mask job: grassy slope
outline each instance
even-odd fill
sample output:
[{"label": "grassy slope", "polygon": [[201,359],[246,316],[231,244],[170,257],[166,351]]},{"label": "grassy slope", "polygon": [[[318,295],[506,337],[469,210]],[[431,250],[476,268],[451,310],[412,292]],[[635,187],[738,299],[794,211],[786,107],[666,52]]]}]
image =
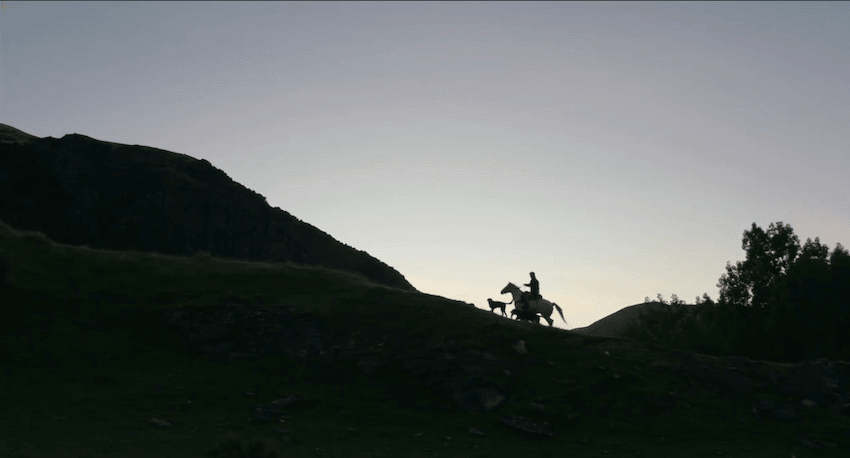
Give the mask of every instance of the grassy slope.
[{"label": "grassy slope", "polygon": [[[733,395],[706,381],[686,377],[660,363],[678,356],[617,339],[586,336],[530,324],[513,322],[444,298],[378,287],[346,274],[281,265],[99,251],[56,245],[37,235],[21,235],[0,224],[0,256],[10,260],[9,289],[2,293],[4,318],[0,323],[0,457],[163,457],[202,456],[224,439],[259,440],[286,456],[348,457],[515,456],[842,456],[850,445],[848,419],[819,408],[800,411],[799,419],[788,422],[757,420],[751,412],[752,398]],[[287,305],[321,322],[325,337],[358,341],[356,350],[331,364],[306,362],[279,355],[253,359],[216,359],[190,354],[162,324],[161,316],[167,308],[218,306],[230,301],[272,307]],[[487,414],[458,409],[447,395],[403,368],[405,360],[431,360],[431,368],[466,361],[483,367],[481,377],[506,390],[507,403]],[[248,422],[253,406],[296,393],[319,401],[293,409],[285,423]],[[556,435],[551,439],[525,435],[504,426],[498,419],[515,413],[550,422]],[[801,450],[795,435],[804,434],[837,444],[837,449]],[[373,374],[362,371],[356,363],[367,359],[382,363]],[[519,338],[528,342],[529,354],[519,355],[511,347]],[[147,423],[152,416],[172,422],[172,428],[162,429]],[[470,350],[490,352],[496,360],[483,360]],[[485,432],[484,437],[468,433],[472,427]]]}]

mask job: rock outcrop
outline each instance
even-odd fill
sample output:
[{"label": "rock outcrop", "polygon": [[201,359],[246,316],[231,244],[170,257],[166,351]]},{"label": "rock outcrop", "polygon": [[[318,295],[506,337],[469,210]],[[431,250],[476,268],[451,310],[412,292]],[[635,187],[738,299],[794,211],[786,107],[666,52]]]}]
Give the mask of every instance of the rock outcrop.
[{"label": "rock outcrop", "polygon": [[367,253],[346,245],[279,208],[271,208],[264,197],[235,182],[207,161],[150,147],[111,143],[76,134],[66,135],[60,139],[35,137],[0,123],[0,219],[17,229],[41,231],[57,242],[106,249],[147,251],[183,255],[207,252],[214,256],[258,261],[291,262],[352,272],[373,282],[407,290],[415,290],[400,273]]}]

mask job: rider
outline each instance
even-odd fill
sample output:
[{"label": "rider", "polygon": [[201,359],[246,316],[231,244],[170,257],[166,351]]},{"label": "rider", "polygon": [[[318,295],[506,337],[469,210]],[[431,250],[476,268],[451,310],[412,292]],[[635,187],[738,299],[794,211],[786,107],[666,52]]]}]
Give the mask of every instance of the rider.
[{"label": "rider", "polygon": [[[530,287],[530,294],[527,300],[536,300],[543,299],[539,292],[539,283],[536,277],[534,272],[530,272],[531,280],[529,284],[523,284]],[[526,306],[529,306],[528,301],[526,301]]]}]

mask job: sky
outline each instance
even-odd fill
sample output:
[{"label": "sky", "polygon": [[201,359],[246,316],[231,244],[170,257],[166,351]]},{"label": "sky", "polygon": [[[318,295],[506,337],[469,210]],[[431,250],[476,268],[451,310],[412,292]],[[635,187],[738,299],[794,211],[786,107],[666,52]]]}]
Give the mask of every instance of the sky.
[{"label": "sky", "polygon": [[626,306],[674,293],[689,303],[706,292],[715,300],[726,263],[745,259],[740,240],[753,222],[765,229],[772,222],[786,222],[800,238],[850,246],[850,153],[850,2],[0,2],[0,121],[40,138],[75,133],[110,142],[145,145],[204,159],[279,208],[396,268],[418,290],[487,307],[487,298],[510,301],[498,292],[509,282],[522,286],[535,271],[542,295],[563,307],[567,325],[556,317],[556,327],[583,327]]}]

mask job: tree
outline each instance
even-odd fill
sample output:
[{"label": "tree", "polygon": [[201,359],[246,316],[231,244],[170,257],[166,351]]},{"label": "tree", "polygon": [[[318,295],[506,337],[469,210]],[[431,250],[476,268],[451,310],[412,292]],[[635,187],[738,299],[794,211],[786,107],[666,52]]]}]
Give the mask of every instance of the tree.
[{"label": "tree", "polygon": [[712,306],[716,304],[714,302],[707,293],[705,293],[701,296],[696,296],[695,299],[695,305],[707,305]]},{"label": "tree", "polygon": [[[696,298],[696,308],[671,307],[645,314],[640,327],[634,329],[635,337],[666,345],[714,354],[739,354],[781,361],[797,361],[807,358],[826,357],[844,359],[850,358],[850,252],[838,243],[832,251],[816,237],[802,245],[790,226],[779,222],[770,224],[766,231],[754,224],[743,233],[742,248],[745,252],[745,260],[727,264],[718,282],[720,296],[716,303],[706,294]],[[674,293],[668,302],[658,293],[657,302],[672,305],[684,304]]]},{"label": "tree", "polygon": [[838,242],[829,257],[831,279],[830,286],[830,299],[831,307],[835,314],[833,320],[834,324],[839,331],[836,336],[837,352],[845,357],[850,354],[850,332],[846,332],[850,326],[850,253]]},{"label": "tree", "polygon": [[739,306],[749,306],[751,297],[750,289],[742,273],[744,267],[742,261],[737,261],[734,266],[727,262],[726,269],[726,273],[722,274],[717,285],[720,289],[719,301],[722,303]]},{"label": "tree", "polygon": [[717,285],[720,289],[720,302],[743,306],[750,306],[761,309],[767,306],[775,299],[776,292],[775,287],[779,280],[788,270],[795,260],[799,252],[799,239],[793,232],[791,226],[779,222],[769,224],[768,231],[764,231],[754,223],[749,231],[743,232],[742,247],[747,255],[744,262],[739,261],[733,266],[727,262],[726,273],[722,275]]},{"label": "tree", "polygon": [[773,338],[784,356],[798,358],[824,356],[833,352],[835,348],[835,329],[829,294],[830,284],[829,249],[817,238],[813,241],[809,238],[803,246],[798,257],[776,286],[776,301],[766,313],[766,330]]},{"label": "tree", "polygon": [[843,247],[841,243],[837,243],[833,251],[830,256],[830,264],[833,269],[843,269],[850,270],[850,253]]},{"label": "tree", "polygon": [[742,248],[745,252],[745,260],[732,264],[727,262],[726,271],[720,278],[717,285],[720,290],[719,304],[721,308],[713,315],[721,320],[729,336],[728,340],[736,351],[764,356],[775,355],[777,350],[788,342],[781,336],[789,333],[789,309],[793,308],[784,292],[784,278],[800,253],[799,240],[790,226],[779,222],[770,224],[766,232],[754,223],[749,230],[743,233]]}]

